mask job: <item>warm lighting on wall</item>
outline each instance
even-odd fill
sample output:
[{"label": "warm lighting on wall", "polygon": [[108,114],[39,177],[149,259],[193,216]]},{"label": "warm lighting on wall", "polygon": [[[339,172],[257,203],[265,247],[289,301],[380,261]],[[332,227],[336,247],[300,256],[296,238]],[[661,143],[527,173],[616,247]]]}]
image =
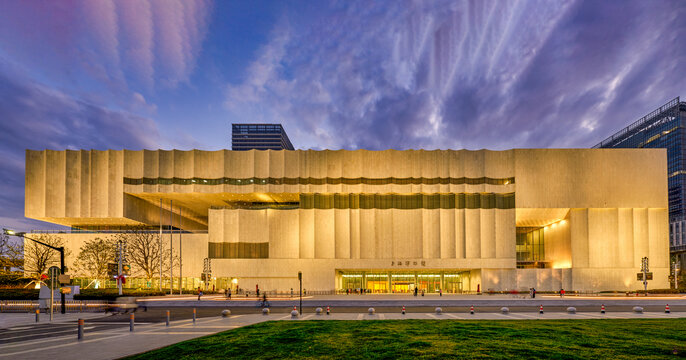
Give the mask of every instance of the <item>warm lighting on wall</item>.
[{"label": "warm lighting on wall", "polygon": [[566,269],[571,268],[571,262],[569,261],[561,261],[557,262],[553,262],[552,267],[554,269]]}]

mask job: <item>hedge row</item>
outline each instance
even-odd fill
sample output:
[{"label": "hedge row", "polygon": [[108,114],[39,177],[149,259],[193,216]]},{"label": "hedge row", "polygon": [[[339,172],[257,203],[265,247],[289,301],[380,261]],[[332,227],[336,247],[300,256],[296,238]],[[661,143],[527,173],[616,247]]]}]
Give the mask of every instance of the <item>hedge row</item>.
[{"label": "hedge row", "polygon": [[0,300],[38,300],[39,296],[39,289],[11,288],[0,288]]}]

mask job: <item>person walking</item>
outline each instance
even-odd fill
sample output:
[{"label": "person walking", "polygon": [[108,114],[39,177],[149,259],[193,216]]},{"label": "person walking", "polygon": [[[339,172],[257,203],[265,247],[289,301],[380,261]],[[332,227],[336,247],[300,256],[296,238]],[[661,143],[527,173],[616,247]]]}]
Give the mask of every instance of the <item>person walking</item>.
[{"label": "person walking", "polygon": [[228,288],[227,290],[227,294],[228,300],[231,300],[232,291],[231,288]]},{"label": "person walking", "polygon": [[560,296],[561,298],[564,297],[565,293],[565,291],[566,290],[562,289],[560,291]]},{"label": "person walking", "polygon": [[257,283],[256,286],[256,295],[258,298],[260,294],[259,291],[259,287]]},{"label": "person walking", "polygon": [[414,289],[414,296],[417,297],[418,293],[418,289],[416,286]]},{"label": "person walking", "polygon": [[532,288],[532,298],[535,298],[536,294],[536,289],[534,288]]},{"label": "person walking", "polygon": [[198,290],[198,301],[201,301],[201,297],[203,294],[201,287],[199,287]]}]

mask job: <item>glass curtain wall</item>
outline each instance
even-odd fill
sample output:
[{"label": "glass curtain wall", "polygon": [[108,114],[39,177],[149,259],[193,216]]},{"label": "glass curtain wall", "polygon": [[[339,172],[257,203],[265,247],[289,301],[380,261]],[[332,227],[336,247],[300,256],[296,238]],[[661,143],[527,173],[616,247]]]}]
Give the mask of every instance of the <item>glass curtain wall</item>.
[{"label": "glass curtain wall", "polygon": [[369,292],[376,293],[413,293],[415,289],[429,293],[437,293],[441,290],[445,293],[462,293],[470,290],[470,271],[399,271],[373,270],[371,271],[338,271],[341,286],[340,291],[352,290],[352,293],[356,293],[358,289],[365,289]]},{"label": "glass curtain wall", "polygon": [[516,231],[516,252],[517,268],[536,267],[543,267],[545,259],[544,232],[544,227],[518,227]]}]

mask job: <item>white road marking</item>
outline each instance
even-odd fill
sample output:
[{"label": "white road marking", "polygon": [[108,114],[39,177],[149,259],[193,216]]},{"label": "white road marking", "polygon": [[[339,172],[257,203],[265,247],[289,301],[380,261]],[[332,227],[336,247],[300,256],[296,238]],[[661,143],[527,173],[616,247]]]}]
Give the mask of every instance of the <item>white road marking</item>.
[{"label": "white road marking", "polygon": [[363,320],[364,314],[358,314],[356,321],[357,320]]},{"label": "white road marking", "polygon": [[35,327],[31,326],[26,326],[24,327],[20,327],[8,328],[7,330],[15,331],[20,330],[32,329]]},{"label": "white road marking", "polygon": [[[24,335],[11,337],[0,339],[2,341],[14,339],[17,339],[36,336],[41,334],[27,334],[29,335]],[[58,331],[49,332],[49,334],[68,333],[76,333],[77,329],[73,328],[68,330]],[[89,330],[95,328],[94,326],[89,326],[91,327],[84,327],[84,331]]]},{"label": "white road marking", "polygon": [[531,319],[540,319],[540,316],[536,315],[527,314],[523,313],[512,313],[511,316],[519,317]]},{"label": "white road marking", "polygon": [[165,332],[145,333],[141,333],[141,335],[154,335],[158,336],[162,334],[167,335],[193,335],[197,334],[204,335],[214,334],[217,332],[206,331],[208,332]]},{"label": "white road marking", "polygon": [[[199,326],[193,327],[191,328],[202,329],[210,329],[214,328],[219,329],[226,329],[237,328],[241,326],[235,325],[228,325],[226,326]],[[189,326],[187,326],[182,326],[182,328],[185,328]]]},{"label": "white road marking", "polygon": [[465,319],[454,314],[450,313],[446,313],[445,316],[446,314],[449,318],[450,317],[461,320],[465,320]]}]

